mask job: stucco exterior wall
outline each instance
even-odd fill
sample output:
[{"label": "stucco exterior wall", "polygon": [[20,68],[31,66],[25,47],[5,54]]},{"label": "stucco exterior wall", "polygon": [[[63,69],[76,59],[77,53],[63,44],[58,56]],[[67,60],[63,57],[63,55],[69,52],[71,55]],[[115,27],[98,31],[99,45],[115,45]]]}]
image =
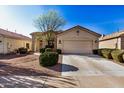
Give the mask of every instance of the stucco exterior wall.
[{"label": "stucco exterior wall", "polygon": [[116,38],[108,40],[100,41],[99,44],[99,48],[112,48],[113,49],[114,48],[121,49],[121,37],[117,37],[119,38]]},{"label": "stucco exterior wall", "polygon": [[10,38],[2,37],[2,43],[0,47],[0,53],[4,53],[4,54],[12,52],[16,49],[20,48],[21,47],[25,47],[26,49],[26,43],[29,43],[29,50],[31,50],[31,41],[25,40],[14,39]]},{"label": "stucco exterior wall", "polygon": [[0,35],[0,54],[3,53],[4,49],[4,40],[3,36]]},{"label": "stucco exterior wall", "polygon": [[121,37],[121,49],[124,49],[124,35],[122,36]]},{"label": "stucco exterior wall", "polygon": [[45,48],[46,43],[47,44],[46,40],[42,40],[41,38],[42,42],[42,46],[40,46],[39,42],[40,44],[40,39],[38,39],[37,35],[40,36],[42,36],[42,32],[38,32],[31,34],[32,38],[32,50],[36,52],[37,50],[38,52],[41,47],[44,48]]},{"label": "stucco exterior wall", "polygon": [[[98,47],[98,42],[95,41],[97,41],[99,37],[93,34],[83,30],[79,28],[72,28],[74,29],[70,29],[70,31],[64,32],[64,33],[57,36],[57,47],[58,49],[62,49],[63,51],[63,44],[65,40],[83,40],[92,41],[92,49],[97,49]],[[61,39],[61,45],[59,42]],[[79,33],[76,32],[79,31]]]},{"label": "stucco exterior wall", "polygon": [[[38,52],[40,48],[45,48],[45,47],[48,43],[45,38],[42,38],[43,36],[42,32],[35,32],[31,34],[32,38],[32,49],[34,52]],[[53,34],[54,40],[54,47],[56,50],[56,38],[55,34]],[[40,45],[40,41],[42,41],[42,45]]]}]

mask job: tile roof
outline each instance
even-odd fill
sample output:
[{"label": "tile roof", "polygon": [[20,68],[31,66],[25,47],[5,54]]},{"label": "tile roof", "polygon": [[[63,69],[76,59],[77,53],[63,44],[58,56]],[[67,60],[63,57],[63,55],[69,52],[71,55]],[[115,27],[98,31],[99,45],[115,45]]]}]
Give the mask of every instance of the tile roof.
[{"label": "tile roof", "polygon": [[[60,35],[66,32],[72,30],[70,29],[77,28],[82,29],[88,32],[100,37],[102,35],[91,30],[86,28],[79,25],[77,25],[73,27],[66,30],[61,30],[54,32],[58,35]],[[48,32],[42,32],[38,31],[40,32],[33,32],[29,35],[33,35],[36,34],[34,35],[39,34],[43,34]]]},{"label": "tile roof", "polygon": [[79,25],[77,25],[73,27],[66,30],[59,34],[60,35],[64,33],[65,32],[67,32],[74,28],[76,28],[83,29],[83,30],[88,32],[89,33],[93,34],[100,37],[102,35],[91,30],[86,28]]},{"label": "tile roof", "polygon": [[2,35],[6,37],[17,39],[26,40],[30,40],[32,39],[28,37],[23,35],[12,32],[5,30],[0,28],[0,35]]},{"label": "tile roof", "polygon": [[[33,32],[29,35],[38,34],[44,34],[48,32],[44,32],[38,31],[40,32]],[[56,34],[59,34],[65,31],[60,30],[62,31],[55,31]]]},{"label": "tile roof", "polygon": [[122,36],[123,34],[124,36],[124,31],[118,31],[120,32],[116,32],[108,35],[102,36],[99,38],[100,41],[110,39]]}]

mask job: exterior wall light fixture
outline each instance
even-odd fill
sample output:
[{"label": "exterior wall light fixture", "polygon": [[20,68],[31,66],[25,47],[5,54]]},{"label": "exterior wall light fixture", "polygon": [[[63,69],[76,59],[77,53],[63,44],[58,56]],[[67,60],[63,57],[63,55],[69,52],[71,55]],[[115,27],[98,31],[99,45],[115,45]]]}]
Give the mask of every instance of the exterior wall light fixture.
[{"label": "exterior wall light fixture", "polygon": [[78,36],[80,31],[78,29],[76,32]]}]

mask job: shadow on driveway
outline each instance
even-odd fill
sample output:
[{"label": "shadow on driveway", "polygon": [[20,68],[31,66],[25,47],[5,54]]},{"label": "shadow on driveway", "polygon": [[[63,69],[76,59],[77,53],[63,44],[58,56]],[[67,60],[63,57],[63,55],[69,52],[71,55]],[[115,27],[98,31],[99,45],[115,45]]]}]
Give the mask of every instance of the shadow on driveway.
[{"label": "shadow on driveway", "polygon": [[[72,71],[76,71],[80,70],[76,67],[72,65],[64,64],[59,63],[55,66],[58,66],[60,68],[52,67],[48,67],[48,69],[54,70],[58,72],[65,72]],[[57,69],[52,69],[55,68]]]},{"label": "shadow on driveway", "polygon": [[62,72],[74,71],[78,71],[79,69],[76,67],[72,65],[64,64],[62,64]]}]

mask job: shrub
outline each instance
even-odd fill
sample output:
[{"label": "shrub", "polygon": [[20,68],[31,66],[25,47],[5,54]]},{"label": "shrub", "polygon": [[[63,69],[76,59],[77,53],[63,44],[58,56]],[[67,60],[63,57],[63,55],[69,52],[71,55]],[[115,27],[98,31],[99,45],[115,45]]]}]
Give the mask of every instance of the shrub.
[{"label": "shrub", "polygon": [[102,51],[104,50],[108,50],[108,48],[100,48],[102,49],[98,49],[98,55],[103,56]]},{"label": "shrub", "polygon": [[57,49],[56,51],[59,55],[60,54],[62,53],[61,49]]},{"label": "shrub", "polygon": [[15,53],[19,53],[19,49],[15,49],[14,52]]},{"label": "shrub", "polygon": [[124,62],[122,55],[124,54],[124,51],[123,50],[119,50],[115,49],[117,50],[113,50],[111,53],[113,59],[118,62]]},{"label": "shrub", "polygon": [[102,56],[102,50],[104,49],[98,49],[98,55],[101,56]]},{"label": "shrub", "polygon": [[93,51],[94,52],[92,53],[97,55],[98,53],[98,49],[94,49]]},{"label": "shrub", "polygon": [[54,45],[46,45],[45,48],[54,48]]},{"label": "shrub", "polygon": [[18,48],[18,52],[21,54],[26,54],[28,52],[27,48],[21,47],[22,48]]},{"label": "shrub", "polygon": [[47,48],[46,47],[45,52],[52,52],[52,48]]},{"label": "shrub", "polygon": [[47,67],[47,66],[51,66],[56,65],[58,61],[58,56],[59,58],[58,53],[54,52],[44,52],[44,53],[40,55],[39,59],[40,65]]},{"label": "shrub", "polygon": [[112,59],[111,52],[114,50],[112,49],[102,49],[101,52],[103,57],[105,58]]},{"label": "shrub", "polygon": [[124,60],[124,54],[122,54],[123,62]]},{"label": "shrub", "polygon": [[45,52],[45,48],[41,48],[40,51],[40,53],[44,53]]}]

